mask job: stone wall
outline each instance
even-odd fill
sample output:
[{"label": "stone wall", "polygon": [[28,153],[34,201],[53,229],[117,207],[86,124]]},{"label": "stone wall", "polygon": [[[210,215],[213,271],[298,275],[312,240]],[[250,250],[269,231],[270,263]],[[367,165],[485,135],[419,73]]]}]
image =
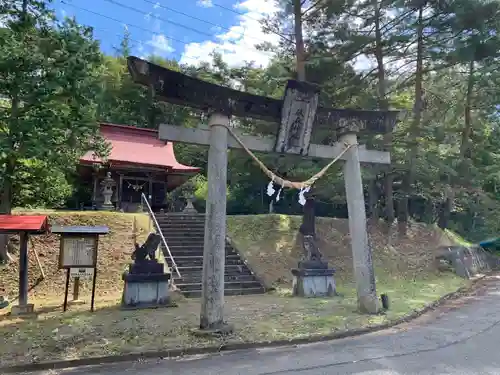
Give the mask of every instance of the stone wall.
[{"label": "stone wall", "polygon": [[448,270],[455,272],[459,277],[470,278],[476,275],[493,270],[500,270],[500,257],[483,249],[479,246],[441,246],[436,256],[436,260],[438,264],[438,268],[443,271]]}]

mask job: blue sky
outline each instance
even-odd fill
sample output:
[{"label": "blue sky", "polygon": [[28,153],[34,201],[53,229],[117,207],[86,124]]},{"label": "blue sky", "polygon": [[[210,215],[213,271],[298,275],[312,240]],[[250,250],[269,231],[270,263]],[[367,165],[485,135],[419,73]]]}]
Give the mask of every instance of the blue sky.
[{"label": "blue sky", "polygon": [[188,63],[211,60],[209,55],[214,49],[223,54],[225,60],[232,65],[240,65],[244,60],[254,61],[259,65],[265,65],[271,55],[256,51],[254,45],[263,41],[273,41],[277,37],[263,34],[257,21],[274,10],[273,2],[268,0],[181,0],[54,0],[52,4],[59,18],[65,16],[75,16],[79,23],[94,27],[96,39],[100,40],[102,49],[105,53],[112,54],[115,47],[119,46],[125,27],[129,30],[134,54],[140,56],[154,54],[176,59]]}]

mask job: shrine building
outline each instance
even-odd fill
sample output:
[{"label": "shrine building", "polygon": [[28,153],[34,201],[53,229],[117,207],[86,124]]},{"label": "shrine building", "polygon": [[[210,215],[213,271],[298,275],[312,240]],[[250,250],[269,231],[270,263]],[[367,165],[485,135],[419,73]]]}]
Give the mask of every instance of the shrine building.
[{"label": "shrine building", "polygon": [[[100,133],[110,146],[110,154],[104,162],[92,152],[88,152],[81,158],[78,171],[81,179],[81,183],[88,185],[92,192],[91,202],[85,202],[84,205],[101,209],[104,202],[102,187],[109,181],[113,187],[113,194],[111,200],[115,209],[127,212],[137,212],[141,204],[141,193],[146,194],[154,212],[167,208],[166,194],[184,183],[199,172],[199,168],[183,165],[177,161],[174,152],[173,143],[159,140],[157,130],[106,123],[100,123]],[[111,177],[112,181],[106,180],[107,175]]]}]

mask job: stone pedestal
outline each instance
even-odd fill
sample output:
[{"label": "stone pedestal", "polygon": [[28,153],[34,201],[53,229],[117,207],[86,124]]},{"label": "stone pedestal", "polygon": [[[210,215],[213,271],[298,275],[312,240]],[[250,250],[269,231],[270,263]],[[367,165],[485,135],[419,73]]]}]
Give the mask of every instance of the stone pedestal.
[{"label": "stone pedestal", "polygon": [[113,188],[116,184],[112,177],[110,172],[108,172],[105,177],[101,183],[102,189],[101,187],[101,192],[104,199],[104,201],[101,207],[102,210],[114,210],[114,206],[111,200],[112,198],[113,192]]},{"label": "stone pedestal", "polygon": [[80,299],[75,299],[77,300],[71,300],[67,302],[69,306],[70,305],[82,305],[86,303],[85,301]]},{"label": "stone pedestal", "polygon": [[304,213],[303,222],[299,231],[304,251],[304,259],[299,262],[297,269],[292,269],[292,273],[294,277],[293,286],[293,295],[301,297],[330,297],[336,295],[334,276],[335,270],[328,267],[328,263],[322,259],[322,255],[316,243],[314,232],[315,231],[314,222],[314,201],[311,197],[307,197]]},{"label": "stone pedestal", "polygon": [[115,208],[113,204],[102,204],[100,208],[100,210],[105,211],[114,211],[115,209]]},{"label": "stone pedestal", "polygon": [[122,277],[125,283],[122,298],[122,307],[127,308],[146,308],[170,306],[169,283],[172,274],[165,273],[163,264],[150,260],[145,260],[138,263],[129,265],[129,271],[124,273]]},{"label": "stone pedestal", "polygon": [[24,305],[13,305],[11,309],[11,315],[15,316],[24,315],[29,315],[34,314],[34,304],[26,304]]},{"label": "stone pedestal", "polygon": [[190,213],[195,214],[193,213],[198,213],[196,209],[193,204],[193,197],[186,197],[187,204],[183,211],[185,213]]},{"label": "stone pedestal", "polygon": [[336,270],[325,268],[307,269],[299,268],[291,270],[294,277],[293,282],[293,295],[301,297],[331,297],[335,295],[335,282],[333,276]]}]

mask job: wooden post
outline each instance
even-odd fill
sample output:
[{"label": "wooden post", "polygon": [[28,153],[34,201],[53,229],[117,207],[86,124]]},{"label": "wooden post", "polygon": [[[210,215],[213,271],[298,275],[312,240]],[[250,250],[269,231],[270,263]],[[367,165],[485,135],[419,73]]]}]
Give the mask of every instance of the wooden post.
[{"label": "wooden post", "polygon": [[133,218],[132,229],[132,233],[133,243],[136,244],[137,242],[137,220],[135,214]]},{"label": "wooden post", "polygon": [[41,279],[43,280],[45,279],[45,275],[44,270],[43,268],[37,252],[32,239],[30,236],[31,251],[32,250],[35,256],[36,261],[41,274]]},{"label": "wooden post", "polygon": [[119,173],[119,179],[118,192],[117,196],[118,198],[116,206],[116,209],[119,210],[121,209],[121,205],[123,194],[123,174],[121,173]]},{"label": "wooden post", "polygon": [[68,301],[68,293],[70,277],[70,268],[66,269],[66,276],[65,289],[65,293],[63,307],[63,311],[65,312],[67,311]]},{"label": "wooden post", "polygon": [[95,294],[97,275],[97,268],[98,267],[94,268],[94,272],[92,284],[91,301],[91,307],[90,311],[93,312],[94,312],[95,308]]},{"label": "wooden post", "polygon": [[226,127],[229,123],[229,117],[216,113],[211,115],[209,119],[210,133],[210,144],[208,158],[207,176],[208,180],[208,195],[206,209],[203,266],[202,293],[200,325],[200,329],[205,330],[221,331],[225,328],[223,316],[224,300],[225,243],[226,231],[226,200],[227,178],[227,157],[228,131]]},{"label": "wooden post", "polygon": [[150,173],[148,176],[148,201],[151,207],[152,207],[153,203],[153,196],[152,198],[153,192],[153,181],[152,176]]},{"label": "wooden post", "polygon": [[92,205],[95,206],[96,206],[97,197],[98,185],[98,172],[94,172],[93,175],[93,186],[92,201]]},{"label": "wooden post", "polygon": [[313,196],[308,193],[305,204],[303,207],[302,224],[299,231],[301,231],[303,235],[311,235],[316,239],[316,233],[315,226],[316,222],[315,209],[315,200],[314,196]]},{"label": "wooden post", "polygon": [[29,268],[28,259],[28,237],[29,235],[25,232],[20,232],[20,243],[19,278],[19,305],[21,308],[27,306],[28,296],[28,266]]},{"label": "wooden post", "polygon": [[75,303],[79,302],[79,295],[80,279],[79,277],[75,277],[74,281],[73,290],[73,300],[70,302]]},{"label": "wooden post", "polygon": [[[349,223],[353,261],[353,266],[355,275],[358,301],[358,307],[361,312],[370,313],[376,313],[380,310],[376,293],[375,280],[371,250],[369,246],[366,224],[366,214],[358,146],[350,148],[346,153],[347,159],[344,165],[344,174]],[[345,134],[341,137],[341,141],[351,144],[357,144],[357,136],[355,132]]]}]

